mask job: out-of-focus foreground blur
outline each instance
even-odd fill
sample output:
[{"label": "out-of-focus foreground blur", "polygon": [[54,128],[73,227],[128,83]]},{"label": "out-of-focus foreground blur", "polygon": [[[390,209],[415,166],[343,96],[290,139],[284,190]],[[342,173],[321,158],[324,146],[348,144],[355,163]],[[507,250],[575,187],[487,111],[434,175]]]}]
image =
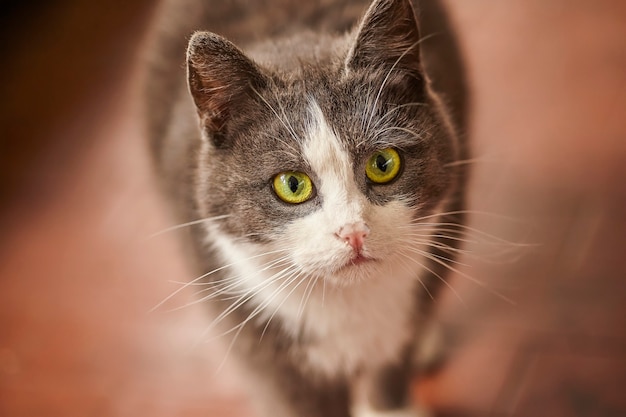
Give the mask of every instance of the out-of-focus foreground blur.
[{"label": "out-of-focus foreground blur", "polygon": [[[162,209],[150,171],[141,131],[138,86],[140,45],[155,5],[152,1],[102,3],[66,0],[36,7],[15,5],[3,15],[2,38],[6,44],[1,73],[0,162],[0,416],[249,416],[249,411],[229,363],[215,376],[224,354],[209,343],[198,343],[207,320],[198,306],[169,311],[193,299],[185,291],[164,309],[150,310],[191,276],[180,259],[180,249],[171,235],[148,236],[173,224]],[[455,290],[439,300],[443,319],[458,337],[451,349],[449,362],[440,373],[415,385],[415,394],[447,416],[626,416],[626,161],[626,1],[511,0],[506,2],[446,0],[466,59],[473,93],[471,135],[475,159],[470,192],[471,226],[478,231],[470,235],[469,254],[451,283]]]}]

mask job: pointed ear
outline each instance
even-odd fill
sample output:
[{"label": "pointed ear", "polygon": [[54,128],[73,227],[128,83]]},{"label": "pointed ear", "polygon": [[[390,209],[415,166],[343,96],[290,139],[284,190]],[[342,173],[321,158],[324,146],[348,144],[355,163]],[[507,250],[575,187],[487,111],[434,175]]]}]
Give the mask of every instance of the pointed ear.
[{"label": "pointed ear", "polygon": [[189,89],[194,101],[203,124],[212,136],[216,138],[221,137],[226,133],[228,123],[234,113],[241,110],[242,105],[254,94],[254,88],[260,88],[265,84],[265,79],[256,65],[248,58],[232,43],[220,36],[209,32],[197,32],[190,39],[187,51],[187,72]]},{"label": "pointed ear", "polygon": [[419,44],[420,36],[416,17],[410,0],[375,0],[366,13],[357,29],[356,37],[346,61],[346,67],[351,70],[370,68],[384,64],[387,68],[392,66],[420,75],[420,57]]}]

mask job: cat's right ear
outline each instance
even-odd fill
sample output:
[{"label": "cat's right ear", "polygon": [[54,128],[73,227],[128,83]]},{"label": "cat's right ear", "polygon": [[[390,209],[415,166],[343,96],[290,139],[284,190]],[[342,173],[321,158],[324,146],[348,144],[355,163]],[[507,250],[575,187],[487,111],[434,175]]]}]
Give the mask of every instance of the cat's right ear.
[{"label": "cat's right ear", "polygon": [[264,86],[265,80],[256,64],[247,57],[233,44],[221,36],[208,32],[196,32],[190,39],[187,51],[187,73],[189,89],[198,111],[203,126],[218,145],[223,141],[227,134],[229,120],[236,111],[242,107],[242,103],[248,100],[253,95],[255,90]]},{"label": "cat's right ear", "polygon": [[421,79],[420,50],[419,46],[421,39],[416,16],[410,0],[374,0],[370,6],[356,31],[354,42],[347,56],[346,65],[347,70],[363,69],[370,70],[382,67],[386,72],[391,68],[396,68]]}]

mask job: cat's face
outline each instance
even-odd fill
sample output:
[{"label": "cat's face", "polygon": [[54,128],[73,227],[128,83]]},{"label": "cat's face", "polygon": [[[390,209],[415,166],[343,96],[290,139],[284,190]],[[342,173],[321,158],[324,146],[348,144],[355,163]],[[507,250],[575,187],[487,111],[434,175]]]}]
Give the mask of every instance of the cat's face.
[{"label": "cat's face", "polygon": [[[417,28],[410,7],[402,1],[380,1],[371,7],[360,28],[351,35],[333,40],[325,53],[293,55],[293,51],[258,65],[229,43],[216,35],[198,34],[190,41],[190,85],[202,122],[204,138],[196,180],[198,184],[196,199],[202,217],[227,216],[207,225],[208,231],[229,257],[262,258],[257,264],[271,269],[288,270],[293,275],[322,278],[338,286],[388,274],[398,268],[419,269],[419,251],[426,251],[440,205],[451,188],[452,173],[446,165],[455,159],[455,145],[427,97],[424,78],[420,71]],[[284,60],[301,60],[302,66],[285,70]],[[406,25],[397,25],[398,13],[411,15]]]}]

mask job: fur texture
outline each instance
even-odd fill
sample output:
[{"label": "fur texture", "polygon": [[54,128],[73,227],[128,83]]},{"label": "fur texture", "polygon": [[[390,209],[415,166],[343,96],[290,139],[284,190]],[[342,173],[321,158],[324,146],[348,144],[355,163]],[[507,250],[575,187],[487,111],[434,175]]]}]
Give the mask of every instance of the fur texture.
[{"label": "fur texture", "polygon": [[[181,29],[156,36],[155,62],[147,86],[150,90],[147,111],[155,110],[149,125],[157,169],[182,221],[204,219],[192,228],[189,240],[207,301],[215,315],[214,326],[229,335],[233,353],[251,372],[251,381],[263,381],[261,408],[269,416],[423,415],[409,408],[410,354],[431,317],[430,302],[444,278],[445,267],[455,253],[460,231],[464,172],[454,162],[465,158],[466,147],[462,140],[461,90],[437,91],[437,86],[460,86],[429,70],[441,68],[420,29],[415,11],[409,0],[375,0],[350,32],[315,31],[316,25],[299,20],[283,34],[243,44],[245,51],[218,34],[196,31],[190,38],[186,54],[188,91],[183,85],[184,73],[173,71],[167,49],[178,43],[169,37],[185,36]],[[280,198],[273,178],[284,172],[307,175],[313,188],[305,202],[290,204]],[[401,167],[396,177],[382,184],[374,181],[365,174],[376,153],[389,149],[397,153]],[[374,159],[379,169],[385,170],[389,161]],[[319,14],[332,7],[332,2],[318,5]]]}]

